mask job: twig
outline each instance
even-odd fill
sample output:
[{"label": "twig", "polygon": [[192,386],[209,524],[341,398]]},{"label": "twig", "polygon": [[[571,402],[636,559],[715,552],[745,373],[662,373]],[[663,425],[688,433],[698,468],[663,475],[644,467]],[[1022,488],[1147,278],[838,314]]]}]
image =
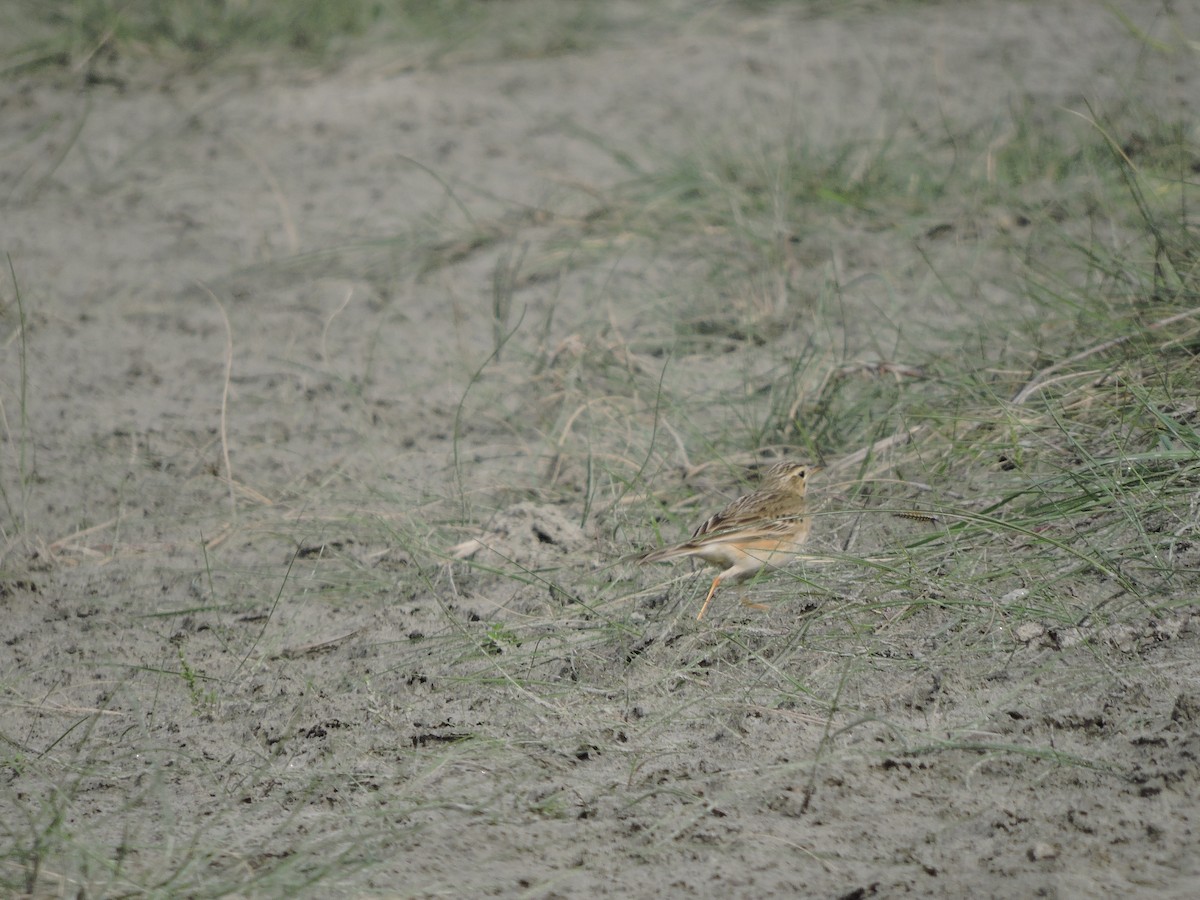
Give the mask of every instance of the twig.
[{"label": "twig", "polygon": [[[1142,332],[1125,335],[1105,341],[1086,349],[1042,370],[1015,395],[1011,401],[1015,405],[1022,405],[1036,391],[1045,385],[1050,375],[1089,357],[1121,345],[1140,335]],[[1145,331],[1153,331],[1193,316],[1200,315],[1200,306],[1162,319],[1147,326]]]},{"label": "twig", "polygon": [[841,467],[854,465],[861,462],[870,456],[877,455],[891,449],[895,446],[906,444],[919,432],[927,426],[917,425],[877,441],[872,444],[842,458],[837,461],[836,466]]},{"label": "twig", "polygon": [[53,552],[57,552],[69,546],[71,542],[90,534],[107,528],[115,524],[120,520],[117,516],[96,525],[80,530],[56,540],[48,545],[48,549]]},{"label": "twig", "polygon": [[346,295],[339,307],[330,314],[325,323],[322,332],[320,340],[320,353],[322,364],[328,367],[327,338],[329,330],[335,318],[344,310],[351,300],[353,293],[353,287],[347,289]]},{"label": "twig", "polygon": [[292,659],[312,653],[325,652],[332,649],[341,643],[361,633],[364,629],[360,628],[337,637],[294,647],[286,648],[269,658],[273,660],[280,659]]}]

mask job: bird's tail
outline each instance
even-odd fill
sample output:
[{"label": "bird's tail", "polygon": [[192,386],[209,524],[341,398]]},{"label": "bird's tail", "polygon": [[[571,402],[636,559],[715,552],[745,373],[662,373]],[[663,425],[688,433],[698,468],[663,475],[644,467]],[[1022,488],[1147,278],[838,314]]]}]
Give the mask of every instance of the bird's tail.
[{"label": "bird's tail", "polygon": [[633,557],[633,561],[640,564],[666,561],[681,556],[687,555],[694,547],[689,543],[661,548],[645,552]]}]

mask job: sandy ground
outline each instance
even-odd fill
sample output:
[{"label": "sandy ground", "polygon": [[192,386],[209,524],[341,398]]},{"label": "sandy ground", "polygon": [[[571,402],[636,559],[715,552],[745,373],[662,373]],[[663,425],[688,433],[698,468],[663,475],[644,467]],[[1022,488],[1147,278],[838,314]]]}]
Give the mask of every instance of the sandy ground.
[{"label": "sandy ground", "polygon": [[[870,664],[846,668],[872,618],[854,610],[862,575],[845,577],[836,615],[805,620],[806,605],[774,601],[765,615],[720,603],[704,624],[691,620],[698,585],[683,568],[641,571],[612,564],[655,535],[619,516],[621,491],[588,474],[586,441],[629,459],[647,451],[621,418],[566,427],[580,346],[630,377],[629,413],[650,422],[659,377],[677,393],[701,372],[686,438],[729,430],[729,406],[703,403],[704,392],[742,383],[764,352],[682,351],[662,376],[664,322],[692,314],[695,262],[610,233],[592,247],[586,223],[633,172],[712,141],[772,142],[791,129],[815,145],[902,132],[919,147],[945,124],[998,131],[1017,105],[1047,120],[1079,106],[1145,102],[1185,110],[1200,86],[1164,69],[1097,3],[924,3],[806,18],[791,9],[679,13],[564,56],[511,60],[378,49],[332,72],[256,62],[186,74],[145,63],[101,59],[95,84],[66,72],[38,72],[0,84],[0,241],[17,277],[1,276],[4,522],[0,801],[5,885],[39,894],[167,894],[336,892],[417,896],[1190,896],[1199,877],[1200,697],[1197,624],[1185,611],[1132,622],[1097,642],[979,628],[968,651],[944,657],[934,610],[894,623]],[[931,328],[970,319],[971,309],[939,308],[909,241],[844,231],[813,221],[797,265],[812,274],[832,258],[846,277],[887,270],[908,348],[929,347]],[[1021,310],[1006,260],[981,254],[970,263],[985,295]],[[875,346],[869,315],[821,323],[851,347]],[[732,490],[729,468],[699,483],[692,518]],[[449,548],[481,534],[494,550],[450,566]],[[1156,4],[1129,5],[1141,27],[1157,28]],[[1104,584],[1080,583],[1081,603],[1106,597]],[[514,332],[496,359],[497,332]]]}]

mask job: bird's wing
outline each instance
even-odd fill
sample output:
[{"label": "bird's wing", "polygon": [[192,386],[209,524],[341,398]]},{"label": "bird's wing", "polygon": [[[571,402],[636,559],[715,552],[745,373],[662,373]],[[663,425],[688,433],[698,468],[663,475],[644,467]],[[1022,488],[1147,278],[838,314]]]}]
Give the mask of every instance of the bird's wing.
[{"label": "bird's wing", "polygon": [[[719,523],[716,528],[702,533],[699,528],[695,537],[682,543],[645,552],[636,558],[638,563],[658,562],[695,554],[702,549],[728,542],[749,543],[760,540],[770,540],[788,536],[793,531],[796,520],[805,518],[804,514],[780,517],[770,521],[757,523],[754,527],[747,527],[736,521],[727,522],[728,527],[723,527]],[[708,521],[713,522],[716,517]]]},{"label": "bird's wing", "polygon": [[735,500],[729,505],[700,524],[691,535],[694,540],[709,534],[736,527],[748,518],[747,513],[761,500],[756,494],[747,494]]},{"label": "bird's wing", "polygon": [[768,521],[758,520],[750,522],[728,521],[695,536],[687,544],[692,545],[709,544],[726,540],[750,541],[762,538],[766,539],[786,535],[792,532],[797,521],[806,517],[802,514],[797,515],[781,516]]}]

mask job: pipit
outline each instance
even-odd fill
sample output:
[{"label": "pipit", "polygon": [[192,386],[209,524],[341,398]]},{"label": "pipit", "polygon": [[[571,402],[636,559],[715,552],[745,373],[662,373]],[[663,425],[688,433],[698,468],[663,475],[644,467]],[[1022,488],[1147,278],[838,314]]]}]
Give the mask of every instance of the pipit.
[{"label": "pipit", "polygon": [[723,568],[713,581],[696,620],[703,617],[719,585],[726,581],[738,582],[745,580],[780,557],[795,553],[807,538],[811,529],[811,520],[806,514],[806,480],[822,467],[785,461],[773,465],[765,472],[759,489],[738,499],[700,525],[689,540],[677,545],[647,552],[636,558],[639,563],[658,562],[684,557],[697,557],[709,564]]}]

